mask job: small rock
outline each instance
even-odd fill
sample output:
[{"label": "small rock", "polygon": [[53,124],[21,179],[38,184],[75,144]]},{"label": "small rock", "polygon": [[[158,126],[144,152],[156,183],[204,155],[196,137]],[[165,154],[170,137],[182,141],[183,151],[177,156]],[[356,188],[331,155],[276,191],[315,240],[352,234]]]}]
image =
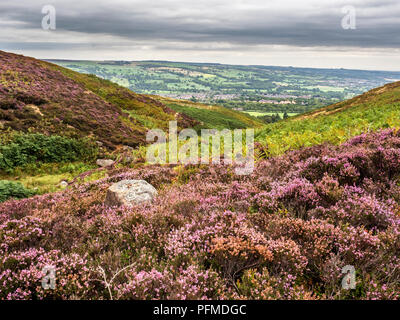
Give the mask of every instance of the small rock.
[{"label": "small rock", "polygon": [[158,193],[156,189],[152,185],[147,182],[143,180],[122,180],[121,182],[115,183],[108,188],[105,201],[105,204],[109,206],[118,206],[122,205],[129,206],[136,204],[151,202]]},{"label": "small rock", "polygon": [[68,182],[63,180],[64,181],[61,181],[59,185],[64,188],[66,188],[68,186]]},{"label": "small rock", "polygon": [[106,167],[110,166],[114,164],[114,161],[110,159],[98,159],[96,162],[97,165],[101,167]]},{"label": "small rock", "polygon": [[31,109],[33,112],[43,117],[43,113],[40,110],[38,106],[31,104],[27,105],[26,104],[25,108]]}]

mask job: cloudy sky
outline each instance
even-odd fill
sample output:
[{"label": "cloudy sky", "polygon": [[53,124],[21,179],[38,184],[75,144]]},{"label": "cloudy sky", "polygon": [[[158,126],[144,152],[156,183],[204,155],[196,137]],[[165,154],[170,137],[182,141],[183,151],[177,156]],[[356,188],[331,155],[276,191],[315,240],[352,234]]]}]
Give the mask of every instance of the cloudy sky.
[{"label": "cloudy sky", "polygon": [[[84,59],[95,60],[158,60],[212,62],[235,64],[249,64],[385,70],[400,71],[400,0],[156,0],[17,0],[0,0],[0,49],[40,58]],[[56,30],[42,30],[43,13],[42,8],[46,5],[53,5],[56,11]],[[356,29],[342,28],[343,20],[347,26],[354,20]],[[351,6],[355,9],[355,21],[351,12],[343,8]]]}]

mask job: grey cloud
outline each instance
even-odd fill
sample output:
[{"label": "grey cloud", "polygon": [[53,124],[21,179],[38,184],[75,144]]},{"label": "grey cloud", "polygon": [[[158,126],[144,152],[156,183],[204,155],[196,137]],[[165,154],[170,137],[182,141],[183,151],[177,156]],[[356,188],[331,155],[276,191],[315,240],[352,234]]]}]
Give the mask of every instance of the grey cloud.
[{"label": "grey cloud", "polygon": [[[190,0],[138,1],[106,1],[102,0],[90,1],[56,1],[52,1],[57,11],[57,33],[71,31],[89,35],[111,35],[121,42],[152,41],[156,47],[158,41],[170,41],[178,43],[226,43],[236,46],[275,45],[344,47],[348,46],[366,48],[398,48],[400,41],[399,29],[400,25],[400,5],[398,0],[354,0],[350,2],[357,8],[357,30],[342,30],[341,25],[342,14],[341,9],[349,1],[313,0],[300,1],[290,0],[270,1],[260,0],[256,1],[222,0],[195,1]],[[37,0],[7,1],[3,0],[0,5],[0,20],[8,21],[11,27],[13,21],[23,22],[14,26],[16,30],[21,29],[32,30],[39,29],[42,16],[41,7],[46,3]],[[0,44],[4,45],[0,32]]]},{"label": "grey cloud", "polygon": [[[357,30],[343,30],[340,25],[342,16],[341,9],[348,1],[301,1],[302,5],[292,1],[270,1],[271,6],[266,6],[264,1],[200,1],[196,3],[189,1],[71,1],[54,1],[57,12],[57,32],[72,31],[88,34],[107,34],[129,40],[165,40],[185,42],[223,42],[246,45],[272,44],[298,46],[346,46],[394,48],[399,46],[400,6],[397,0],[353,1],[357,10]],[[7,2],[0,3],[0,19],[24,22],[15,28],[40,28],[42,1]],[[376,15],[371,15],[371,9],[376,10]],[[293,11],[291,5],[295,6]]]}]

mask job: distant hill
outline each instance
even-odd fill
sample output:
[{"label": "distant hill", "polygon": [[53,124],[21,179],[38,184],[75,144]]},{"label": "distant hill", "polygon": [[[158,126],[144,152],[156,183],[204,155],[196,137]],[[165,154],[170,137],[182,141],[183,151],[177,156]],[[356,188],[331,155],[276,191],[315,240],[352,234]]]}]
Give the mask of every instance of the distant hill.
[{"label": "distant hill", "polygon": [[198,63],[159,61],[99,61],[49,60],[49,61],[78,72],[94,74],[102,78],[110,80],[139,93],[146,94],[153,94],[178,99],[190,100],[194,97],[197,101],[209,104],[217,104],[234,109],[262,112],[266,114],[275,113],[303,113],[311,110],[347,99],[388,83],[400,80],[400,72],[335,69],[326,69],[283,67],[248,65],[231,65],[211,63]]},{"label": "distant hill", "polygon": [[[188,116],[181,110],[177,111],[165,105],[163,99],[135,93],[119,85],[92,75],[83,74],[46,62],[23,56],[0,51],[0,130],[9,130],[25,132],[33,132],[72,137],[82,137],[91,136],[112,150],[118,145],[128,145],[134,147],[145,144],[145,135],[148,129],[154,128],[167,129],[169,120],[177,120],[179,128],[194,127],[203,125],[207,127],[203,120],[198,121],[195,114]],[[240,115],[236,112],[228,111],[227,122],[231,116],[236,122],[230,122],[232,128],[253,126],[258,123],[249,117]]]},{"label": "distant hill", "polygon": [[257,132],[256,139],[259,141],[267,144],[272,154],[280,154],[289,149],[296,149],[326,142],[337,144],[344,142],[349,138],[364,132],[373,131],[383,128],[396,127],[400,127],[400,82],[395,82],[372,90],[354,98],[338,103],[276,123],[268,125]]}]

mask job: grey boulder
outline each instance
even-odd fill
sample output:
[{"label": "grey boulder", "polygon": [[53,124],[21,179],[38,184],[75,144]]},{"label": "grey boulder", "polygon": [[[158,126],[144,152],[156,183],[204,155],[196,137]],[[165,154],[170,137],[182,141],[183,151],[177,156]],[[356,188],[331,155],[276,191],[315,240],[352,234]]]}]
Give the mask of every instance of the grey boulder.
[{"label": "grey boulder", "polygon": [[109,206],[119,206],[124,205],[129,207],[135,204],[147,203],[151,202],[158,193],[156,189],[150,184],[143,180],[123,180],[113,184],[108,188],[105,201],[105,204]]},{"label": "grey boulder", "polygon": [[96,162],[97,165],[101,167],[106,167],[110,166],[114,164],[114,161],[110,159],[98,159]]}]

